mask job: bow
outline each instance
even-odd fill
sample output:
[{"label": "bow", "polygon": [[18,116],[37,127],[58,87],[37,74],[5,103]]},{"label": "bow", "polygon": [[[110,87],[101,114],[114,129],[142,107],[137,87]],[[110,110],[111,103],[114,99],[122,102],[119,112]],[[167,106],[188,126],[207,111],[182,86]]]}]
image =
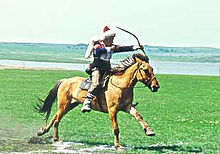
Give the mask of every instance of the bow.
[{"label": "bow", "polygon": [[[122,28],[118,27],[115,27],[121,30],[130,34],[135,37],[137,41],[139,46],[141,46],[140,42],[139,41],[139,40],[136,35]],[[146,57],[147,57],[146,53],[145,53],[144,49],[141,49]]]}]

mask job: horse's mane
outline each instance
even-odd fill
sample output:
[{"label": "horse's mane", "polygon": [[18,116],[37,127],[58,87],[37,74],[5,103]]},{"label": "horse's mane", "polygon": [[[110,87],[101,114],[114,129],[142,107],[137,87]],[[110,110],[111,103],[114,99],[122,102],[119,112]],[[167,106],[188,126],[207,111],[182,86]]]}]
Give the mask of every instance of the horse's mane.
[{"label": "horse's mane", "polygon": [[123,60],[118,63],[118,65],[113,68],[112,67],[112,71],[115,73],[118,72],[122,72],[126,70],[128,68],[135,63],[136,63],[136,58],[142,59],[141,60],[146,62],[149,63],[149,58],[146,56],[140,53],[135,53],[137,54],[133,54],[132,56],[129,56]]}]

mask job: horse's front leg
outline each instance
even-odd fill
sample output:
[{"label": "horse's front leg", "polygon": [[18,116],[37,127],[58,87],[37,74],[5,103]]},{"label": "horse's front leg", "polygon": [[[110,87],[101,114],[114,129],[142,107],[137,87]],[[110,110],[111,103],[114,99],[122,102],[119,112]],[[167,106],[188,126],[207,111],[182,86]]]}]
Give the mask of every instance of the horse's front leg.
[{"label": "horse's front leg", "polygon": [[129,111],[128,111],[131,116],[133,116],[137,121],[138,119],[138,121],[141,125],[144,131],[147,136],[153,136],[156,134],[154,132],[143,119],[143,118],[134,107],[131,107]]},{"label": "horse's front leg", "polygon": [[116,149],[122,148],[122,147],[119,143],[119,130],[117,120],[117,113],[115,109],[110,109],[109,111],[109,115],[113,129],[114,135],[114,144]]}]

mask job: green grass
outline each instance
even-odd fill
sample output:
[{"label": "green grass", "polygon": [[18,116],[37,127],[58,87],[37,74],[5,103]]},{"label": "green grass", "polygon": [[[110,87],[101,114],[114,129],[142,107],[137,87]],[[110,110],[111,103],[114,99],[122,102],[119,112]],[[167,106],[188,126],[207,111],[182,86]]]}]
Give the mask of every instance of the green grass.
[{"label": "green grass", "polygon": [[[118,120],[120,131],[120,143],[127,148],[127,153],[159,153],[163,152],[170,153],[195,153],[199,152],[204,153],[220,153],[220,77],[198,76],[170,75],[156,75],[161,87],[157,93],[152,93],[146,88],[138,84],[135,90],[135,101],[139,102],[137,109],[150,126],[156,131],[156,137],[146,137],[141,127],[137,121],[126,113],[120,112],[118,115]],[[57,80],[78,75],[85,76],[84,72],[70,71],[51,71],[21,70],[0,70],[0,77],[1,81],[0,92],[0,152],[32,151],[36,149],[52,149],[51,142],[47,141],[33,144],[29,141],[36,136],[36,132],[44,123],[41,116],[35,112],[33,109],[37,102],[37,97],[44,98],[47,93]],[[112,129],[108,115],[106,114],[94,111],[88,114],[82,114],[80,111],[81,106],[69,112],[62,120],[59,127],[61,140],[84,143],[86,147],[92,147],[102,145],[113,145],[113,136]],[[50,138],[53,134],[53,130],[51,130],[42,140]],[[53,106],[52,114],[56,111],[57,105],[56,102]],[[74,149],[78,147],[71,147]],[[115,152],[110,150],[109,152]]]}]

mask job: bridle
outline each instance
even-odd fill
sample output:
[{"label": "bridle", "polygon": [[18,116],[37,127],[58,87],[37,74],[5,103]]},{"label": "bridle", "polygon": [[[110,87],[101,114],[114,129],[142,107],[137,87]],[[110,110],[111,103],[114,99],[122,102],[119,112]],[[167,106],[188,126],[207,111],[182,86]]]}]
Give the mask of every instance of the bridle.
[{"label": "bridle", "polygon": [[[137,70],[138,70],[142,78],[140,81],[143,83],[144,83],[144,85],[149,87],[153,80],[157,78],[154,76],[151,78],[150,78],[146,81],[143,76],[143,75],[140,70],[139,67],[141,66],[138,66]],[[130,34],[135,37],[135,38],[137,41],[139,46],[141,46],[140,42],[136,35],[127,30],[124,29],[119,27],[115,27],[125,32]],[[144,49],[141,49],[143,53],[145,56],[146,58],[147,56],[145,52]],[[113,83],[112,82],[111,80],[111,84],[119,88],[121,87],[117,86]],[[135,69],[136,73],[137,75],[137,72]]]},{"label": "bridle", "polygon": [[[138,69],[139,72],[142,79],[138,81],[142,81],[140,82],[144,83],[144,85],[149,87],[153,80],[157,78],[154,76],[151,78],[147,78],[149,79],[145,80],[141,71],[143,69]],[[139,67],[138,66],[138,68],[139,68]]]},{"label": "bridle", "polygon": [[[140,69],[140,65],[139,63],[134,73],[133,78],[129,79],[131,80],[135,80],[134,79],[139,71],[140,74],[142,79],[138,81],[142,81],[140,82],[144,83],[144,85],[149,87],[151,83],[155,78],[156,80],[156,78],[154,75],[153,77],[148,79],[149,80],[145,80],[141,71],[143,69]],[[114,86],[120,89],[124,89],[124,88],[119,86],[114,83],[113,82],[111,77],[110,79],[110,83]]]}]

